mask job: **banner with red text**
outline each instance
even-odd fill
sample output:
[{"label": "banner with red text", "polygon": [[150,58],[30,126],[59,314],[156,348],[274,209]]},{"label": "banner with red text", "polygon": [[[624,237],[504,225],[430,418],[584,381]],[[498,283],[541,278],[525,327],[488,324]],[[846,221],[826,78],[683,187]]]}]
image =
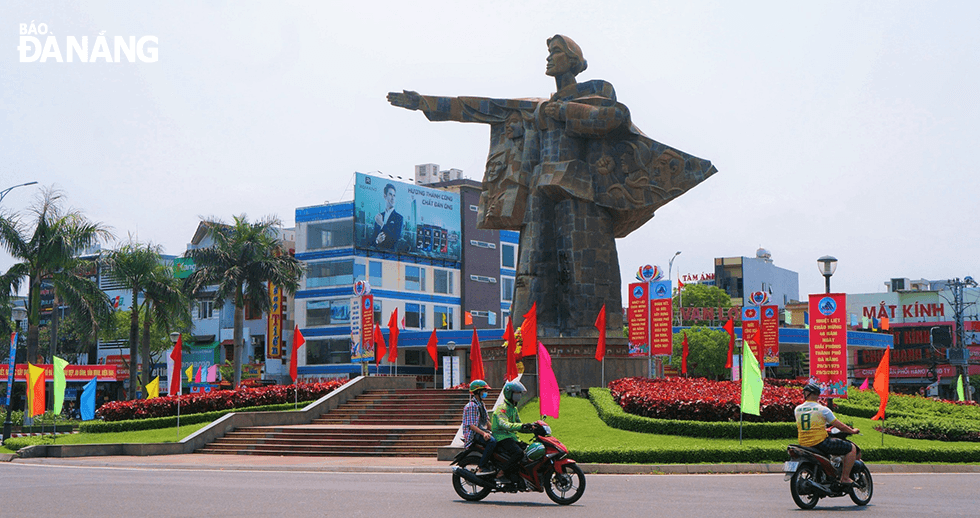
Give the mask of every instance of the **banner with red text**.
[{"label": "banner with red text", "polygon": [[765,366],[779,366],[779,311],[777,305],[765,305],[761,307],[761,316],[760,323],[763,358]]},{"label": "banner with red text", "polygon": [[649,290],[650,284],[645,282],[630,283],[627,311],[629,356],[645,356],[649,354],[650,333],[649,309],[650,303]]},{"label": "banner with red text", "polygon": [[278,286],[268,282],[268,291],[270,299],[270,303],[267,321],[266,350],[266,355],[267,359],[282,358],[282,331],[283,309],[283,300],[282,289]]},{"label": "banner with red text", "polygon": [[351,349],[351,362],[374,362],[374,312],[373,295],[354,296],[350,301]]},{"label": "banner with red text", "polygon": [[672,340],[673,335],[672,330],[672,301],[671,292],[672,288],[670,280],[650,282],[649,294],[650,300],[649,306],[650,316],[650,342],[652,355],[672,355]]},{"label": "banner with red text", "polygon": [[837,294],[810,294],[809,299],[809,314],[810,326],[809,337],[810,359],[810,378],[815,379],[822,388],[821,397],[832,397],[847,398],[847,329],[846,295],[842,293]]},{"label": "banner with red text", "polygon": [[742,308],[742,335],[743,341],[750,341],[750,345],[760,365],[764,365],[763,347],[759,344],[753,343],[750,340],[760,328],[761,313],[759,306],[747,305]]},{"label": "banner with red text", "polygon": [[[69,365],[64,368],[65,380],[69,382],[87,382],[94,378],[98,378],[98,382],[112,382],[117,381],[117,370],[115,365]],[[27,376],[28,368],[27,364],[16,364],[14,379],[22,382],[27,380]],[[54,376],[54,369],[53,365],[38,365],[35,367],[40,367],[45,369],[45,377],[48,382],[53,382]],[[8,377],[9,367],[6,363],[0,366],[0,379],[4,380]]]}]

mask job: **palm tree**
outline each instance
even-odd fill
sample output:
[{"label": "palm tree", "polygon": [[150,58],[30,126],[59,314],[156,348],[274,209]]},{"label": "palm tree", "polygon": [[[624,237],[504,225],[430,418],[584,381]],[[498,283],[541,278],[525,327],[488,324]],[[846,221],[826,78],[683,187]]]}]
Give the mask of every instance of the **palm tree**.
[{"label": "palm tree", "polygon": [[[131,382],[128,395],[131,400],[136,395],[137,363],[136,359],[140,358],[144,365],[140,382],[144,386],[149,383],[151,374],[149,329],[154,317],[167,324],[190,320],[187,298],[180,290],[180,285],[172,274],[172,270],[165,265],[162,256],[162,249],[159,245],[144,244],[131,240],[117,249],[104,253],[101,259],[105,272],[131,292],[129,338],[130,360],[129,369]],[[142,346],[140,348],[139,333],[140,327],[139,318],[143,314],[144,325]]]},{"label": "palm tree", "polygon": [[34,205],[29,210],[29,221],[26,225],[16,216],[0,218],[0,244],[18,263],[14,264],[4,276],[5,290],[18,289],[24,280],[28,280],[28,318],[27,357],[31,362],[37,357],[40,316],[40,296],[42,280],[50,282],[58,299],[72,308],[86,325],[97,327],[108,320],[111,314],[111,305],[107,297],[92,280],[78,275],[79,260],[77,255],[86,248],[113,237],[109,229],[101,223],[89,221],[78,209],[63,209],[63,193],[53,188],[47,188],[42,191]]},{"label": "palm tree", "polygon": [[220,306],[228,299],[234,303],[234,348],[233,363],[235,388],[240,384],[243,346],[244,309],[247,300],[263,312],[269,310],[268,282],[280,286],[285,292],[292,293],[297,290],[302,271],[302,264],[284,249],[277,239],[277,228],[282,225],[276,217],[269,217],[251,224],[245,215],[235,216],[233,226],[214,219],[202,220],[208,235],[214,242],[210,247],[188,250],[185,255],[193,260],[196,270],[188,277],[187,282],[193,294],[201,294],[211,286],[215,287],[213,298],[216,304]]}]

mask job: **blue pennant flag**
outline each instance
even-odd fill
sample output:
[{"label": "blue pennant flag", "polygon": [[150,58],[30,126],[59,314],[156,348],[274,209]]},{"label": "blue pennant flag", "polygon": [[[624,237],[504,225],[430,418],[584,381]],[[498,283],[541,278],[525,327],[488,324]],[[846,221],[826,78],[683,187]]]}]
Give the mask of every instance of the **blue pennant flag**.
[{"label": "blue pennant flag", "polygon": [[80,398],[79,409],[82,421],[93,420],[95,416],[95,402],[97,378],[94,378],[85,384]]}]

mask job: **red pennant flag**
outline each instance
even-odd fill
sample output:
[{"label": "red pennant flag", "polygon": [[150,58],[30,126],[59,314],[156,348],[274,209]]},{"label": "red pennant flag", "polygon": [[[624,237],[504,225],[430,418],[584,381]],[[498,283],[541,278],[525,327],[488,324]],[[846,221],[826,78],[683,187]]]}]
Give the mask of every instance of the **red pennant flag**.
[{"label": "red pennant flag", "polygon": [[374,343],[375,357],[376,369],[379,365],[381,360],[385,358],[386,352],[386,345],[380,332],[380,327],[376,324],[375,328],[374,337]]},{"label": "red pennant flag", "polygon": [[470,353],[471,368],[470,381],[481,379],[485,379],[485,375],[481,349],[476,329],[473,329],[473,334]]},{"label": "red pennant flag", "polygon": [[516,339],[513,327],[512,317],[509,317],[504,339],[507,343],[506,368],[505,380],[508,381],[515,379],[518,375],[516,363]]},{"label": "red pennant flag", "polygon": [[678,280],[678,291],[682,290],[684,288],[685,284],[679,279]]},{"label": "red pennant flag", "polygon": [[524,320],[520,326],[521,330],[523,346],[522,344],[521,356],[532,356],[536,355],[538,342],[536,332],[537,326],[536,301],[524,316]]},{"label": "red pennant flag", "polygon": [[598,362],[603,360],[606,352],[606,307],[604,304],[595,322],[595,326],[599,331],[599,337],[597,345],[595,358]]},{"label": "red pennant flag", "polygon": [[735,339],[734,322],[732,318],[730,317],[723,327],[729,334],[729,345],[727,359],[726,363],[725,368],[730,369],[733,365],[733,355]]},{"label": "red pennant flag", "polygon": [[297,370],[298,358],[298,351],[300,347],[304,346],[306,342],[297,324],[294,329],[291,353],[290,356],[290,375],[294,383],[296,383],[298,376]]},{"label": "red pennant flag", "polygon": [[473,325],[473,318],[471,313],[465,310],[464,315],[464,325]]},{"label": "red pennant flag", "polygon": [[182,391],[182,378],[181,374],[182,370],[182,339],[180,335],[178,335],[178,339],[170,356],[173,364],[172,371],[168,374],[169,378],[169,395],[179,395]]},{"label": "red pennant flag", "polygon": [[884,419],[888,397],[890,360],[890,349],[886,349],[884,354],[875,373],[875,379],[873,385],[875,392],[879,395],[880,401],[879,411],[872,418],[872,420]]},{"label": "red pennant flag", "polygon": [[[387,344],[388,354],[388,358],[389,363],[396,364],[397,362],[397,329],[394,336],[389,335],[389,343]],[[390,319],[389,324],[390,329],[392,323]],[[379,326],[378,336],[381,335]]]},{"label": "red pennant flag", "polygon": [[397,350],[397,345],[399,333],[397,316],[398,314],[398,310],[397,306],[391,315],[388,322],[389,336],[389,341],[391,348]]},{"label": "red pennant flag", "polygon": [[437,330],[433,329],[427,344],[427,350],[432,360],[438,370],[437,355],[437,348],[438,344],[436,335],[436,331]]},{"label": "red pennant flag", "polygon": [[682,374],[687,374],[687,362],[689,351],[688,339],[685,331],[683,335],[682,358],[682,368],[681,370]]},{"label": "red pennant flag", "polygon": [[890,329],[890,324],[889,319],[886,315],[881,318],[880,324],[881,326],[881,330],[886,331]]}]

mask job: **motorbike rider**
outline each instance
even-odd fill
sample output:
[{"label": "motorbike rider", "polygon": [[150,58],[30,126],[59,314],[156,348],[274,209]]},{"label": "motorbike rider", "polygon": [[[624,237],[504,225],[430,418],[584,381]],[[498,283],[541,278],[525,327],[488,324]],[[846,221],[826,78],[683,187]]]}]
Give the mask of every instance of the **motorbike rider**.
[{"label": "motorbike rider", "polygon": [[490,419],[484,401],[491,387],[483,380],[478,379],[471,382],[469,389],[471,396],[469,401],[464,407],[462,421],[463,437],[466,448],[470,448],[474,442],[484,447],[484,452],[478,464],[478,475],[485,475],[493,473],[486,470],[486,463],[491,457],[497,442],[490,431]]},{"label": "motorbike rider", "polygon": [[510,381],[505,384],[502,390],[505,403],[494,410],[492,421],[492,431],[497,443],[497,451],[508,459],[502,468],[503,472],[516,482],[514,470],[523,456],[526,445],[518,440],[516,432],[520,431],[526,433],[530,432],[531,423],[522,424],[519,415],[517,405],[524,393],[526,393],[526,388],[519,381]]},{"label": "motorbike rider", "polygon": [[798,429],[798,440],[800,445],[817,449],[827,455],[843,455],[840,483],[844,485],[853,484],[850,474],[856,459],[857,451],[855,444],[845,440],[829,437],[827,427],[835,427],[849,434],[856,434],[861,431],[857,428],[853,428],[839,421],[830,409],[817,402],[822,388],[817,383],[809,382],[803,388],[804,403],[797,406],[794,411],[796,421]]}]

